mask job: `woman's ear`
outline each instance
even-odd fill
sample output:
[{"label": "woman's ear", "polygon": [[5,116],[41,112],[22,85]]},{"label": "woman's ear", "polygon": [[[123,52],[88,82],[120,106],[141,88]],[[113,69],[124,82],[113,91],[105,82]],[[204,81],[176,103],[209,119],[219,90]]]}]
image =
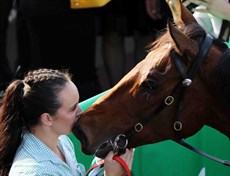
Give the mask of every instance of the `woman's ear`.
[{"label": "woman's ear", "polygon": [[43,113],[41,116],[41,123],[47,126],[51,126],[52,124],[53,119],[50,115],[49,113]]}]

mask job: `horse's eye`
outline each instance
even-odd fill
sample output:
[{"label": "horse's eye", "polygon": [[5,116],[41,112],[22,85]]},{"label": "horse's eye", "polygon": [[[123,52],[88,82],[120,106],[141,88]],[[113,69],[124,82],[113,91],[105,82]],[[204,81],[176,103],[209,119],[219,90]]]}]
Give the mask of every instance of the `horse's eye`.
[{"label": "horse's eye", "polygon": [[149,79],[145,80],[142,84],[142,87],[149,88],[147,89],[153,90],[159,87],[159,86],[158,82],[154,79]]}]

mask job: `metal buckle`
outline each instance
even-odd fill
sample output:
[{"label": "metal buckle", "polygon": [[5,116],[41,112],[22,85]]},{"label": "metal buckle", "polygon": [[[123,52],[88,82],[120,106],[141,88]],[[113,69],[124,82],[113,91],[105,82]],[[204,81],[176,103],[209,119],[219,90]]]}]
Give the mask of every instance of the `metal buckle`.
[{"label": "metal buckle", "polygon": [[[113,145],[113,151],[115,155],[120,155],[126,152],[125,151],[125,150],[128,144],[128,140],[124,134],[119,134],[119,136],[118,134],[114,140]],[[123,140],[121,139],[125,139],[125,141]]]},{"label": "metal buckle", "polygon": [[183,125],[182,124],[180,121],[175,121],[174,124],[174,130],[177,131],[181,131]]},{"label": "metal buckle", "polygon": [[167,96],[164,101],[166,105],[171,105],[174,101],[174,97],[172,96]]},{"label": "metal buckle", "polygon": [[143,127],[144,126],[140,123],[137,123],[134,128],[135,128],[135,131],[138,132],[142,131]]}]

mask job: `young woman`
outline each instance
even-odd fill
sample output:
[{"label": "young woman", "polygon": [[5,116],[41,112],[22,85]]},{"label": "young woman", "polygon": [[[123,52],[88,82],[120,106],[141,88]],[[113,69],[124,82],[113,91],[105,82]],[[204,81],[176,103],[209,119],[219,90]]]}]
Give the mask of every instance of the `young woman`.
[{"label": "young woman", "polygon": [[[77,162],[75,158],[74,147],[70,140],[66,135],[70,133],[73,125],[77,120],[78,115],[82,113],[79,104],[79,93],[77,88],[71,80],[71,76],[68,72],[64,72],[56,70],[46,69],[39,69],[30,72],[25,76],[23,80],[14,80],[8,87],[5,92],[1,102],[0,111],[0,176],[10,176],[33,176],[31,175],[42,176],[46,175],[53,176],[81,176],[85,175],[85,169],[83,165]],[[103,172],[106,176],[115,175],[124,175],[125,173],[121,165],[112,159],[113,155],[111,151],[105,159],[105,168]],[[121,156],[126,162],[130,168],[133,160],[133,150],[127,150],[125,154]],[[93,175],[99,175],[102,173],[97,173]]]}]

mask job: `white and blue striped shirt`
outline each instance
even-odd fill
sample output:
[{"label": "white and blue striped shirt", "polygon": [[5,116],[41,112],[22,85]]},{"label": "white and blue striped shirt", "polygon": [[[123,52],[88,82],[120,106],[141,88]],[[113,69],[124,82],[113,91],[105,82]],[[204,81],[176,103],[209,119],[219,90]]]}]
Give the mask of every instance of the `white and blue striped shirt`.
[{"label": "white and blue striped shirt", "polygon": [[64,135],[59,137],[58,147],[62,152],[66,159],[66,163],[64,162],[50,149],[35,136],[32,133],[26,132],[23,137],[22,142],[17,151],[10,171],[9,176],[83,176],[85,173],[85,169],[83,165],[77,162],[74,151],[74,147],[71,141],[68,137]]}]

